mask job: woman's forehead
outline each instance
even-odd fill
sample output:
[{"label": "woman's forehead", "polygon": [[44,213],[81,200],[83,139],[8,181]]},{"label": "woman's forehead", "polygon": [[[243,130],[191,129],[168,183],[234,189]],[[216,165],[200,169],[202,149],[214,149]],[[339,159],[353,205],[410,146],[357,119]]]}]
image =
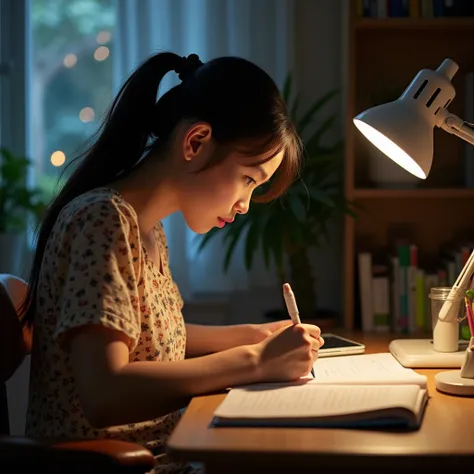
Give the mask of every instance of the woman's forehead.
[{"label": "woman's forehead", "polygon": [[243,166],[251,168],[255,168],[262,176],[262,181],[265,181],[271,177],[280,165],[284,157],[284,149],[274,154],[268,154],[259,156],[252,159],[248,157],[242,162]]}]

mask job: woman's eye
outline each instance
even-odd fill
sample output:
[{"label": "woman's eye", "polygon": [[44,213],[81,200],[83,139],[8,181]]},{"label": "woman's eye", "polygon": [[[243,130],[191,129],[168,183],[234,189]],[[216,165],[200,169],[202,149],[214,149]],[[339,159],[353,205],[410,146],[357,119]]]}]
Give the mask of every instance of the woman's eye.
[{"label": "woman's eye", "polygon": [[245,176],[245,178],[247,185],[256,184],[256,181],[252,178],[249,176]]}]

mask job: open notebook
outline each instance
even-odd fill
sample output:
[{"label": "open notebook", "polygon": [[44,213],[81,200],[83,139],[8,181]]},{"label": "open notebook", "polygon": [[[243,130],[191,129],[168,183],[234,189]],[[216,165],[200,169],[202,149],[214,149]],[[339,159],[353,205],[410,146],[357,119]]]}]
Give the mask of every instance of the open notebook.
[{"label": "open notebook", "polygon": [[420,426],[427,400],[426,377],[404,367],[389,353],[346,356],[319,360],[314,364],[315,378],[303,378],[299,382],[280,384],[255,384],[231,389],[224,400],[215,410],[213,422],[214,426],[302,426],[343,428],[398,427],[415,429]]}]

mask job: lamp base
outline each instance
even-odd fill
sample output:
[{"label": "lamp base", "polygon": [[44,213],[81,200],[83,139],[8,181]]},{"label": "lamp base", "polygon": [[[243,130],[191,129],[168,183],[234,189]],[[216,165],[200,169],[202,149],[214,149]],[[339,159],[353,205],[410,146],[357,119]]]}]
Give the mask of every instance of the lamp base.
[{"label": "lamp base", "polygon": [[435,383],[437,390],[453,395],[460,396],[474,396],[474,379],[468,378],[464,378],[460,376],[460,370],[449,371],[441,372],[435,375]]},{"label": "lamp base", "polygon": [[403,366],[409,368],[461,368],[463,362],[465,357],[465,351],[468,345],[468,341],[459,340],[459,348],[457,352],[446,353],[438,352],[433,349],[433,344],[432,339],[397,339],[390,342],[389,347],[390,352],[399,362]]}]

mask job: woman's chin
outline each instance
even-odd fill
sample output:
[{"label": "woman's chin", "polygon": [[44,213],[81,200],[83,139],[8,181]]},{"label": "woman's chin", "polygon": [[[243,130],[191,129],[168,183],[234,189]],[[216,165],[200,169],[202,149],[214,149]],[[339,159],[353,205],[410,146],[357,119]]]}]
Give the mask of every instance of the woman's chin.
[{"label": "woman's chin", "polygon": [[216,225],[203,225],[205,224],[189,225],[188,223],[188,228],[189,226],[190,230],[197,234],[205,234],[207,233],[215,227],[217,227],[217,223]]},{"label": "woman's chin", "polygon": [[197,234],[206,234],[214,228],[221,228],[225,226],[225,221],[219,218],[215,218],[215,220],[211,219],[195,219],[197,220],[191,219],[186,219],[186,216],[183,216],[188,227],[192,231]]}]

